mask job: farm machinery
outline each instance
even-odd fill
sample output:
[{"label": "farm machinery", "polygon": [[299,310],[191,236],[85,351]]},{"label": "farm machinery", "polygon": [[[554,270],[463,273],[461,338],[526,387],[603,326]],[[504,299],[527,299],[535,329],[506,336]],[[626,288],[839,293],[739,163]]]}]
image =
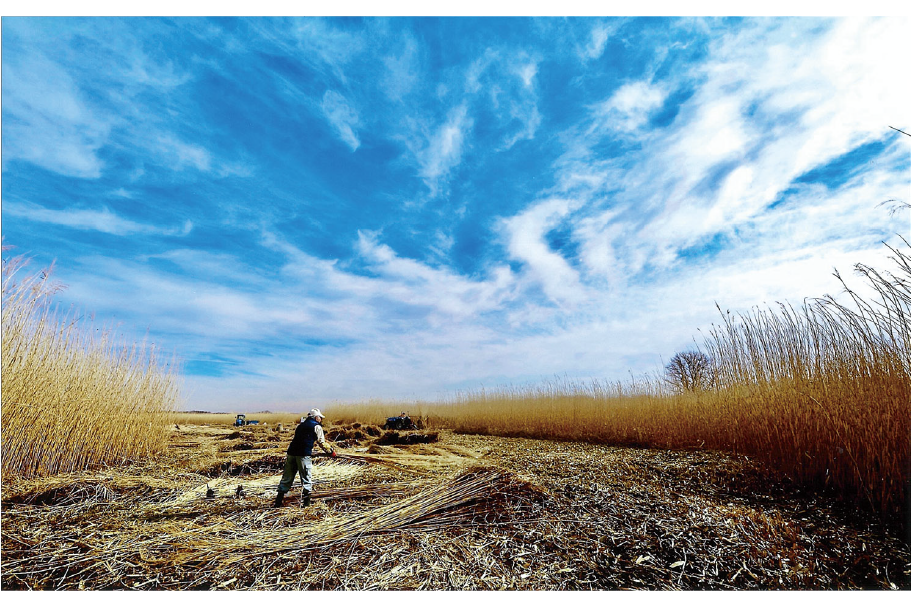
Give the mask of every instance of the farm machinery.
[{"label": "farm machinery", "polygon": [[412,430],[417,429],[417,427],[408,415],[403,411],[400,416],[392,417],[388,417],[383,427],[384,430]]},{"label": "farm machinery", "polygon": [[258,425],[260,421],[256,420],[246,420],[246,416],[243,414],[238,414],[236,419],[233,425],[237,427],[249,425]]}]

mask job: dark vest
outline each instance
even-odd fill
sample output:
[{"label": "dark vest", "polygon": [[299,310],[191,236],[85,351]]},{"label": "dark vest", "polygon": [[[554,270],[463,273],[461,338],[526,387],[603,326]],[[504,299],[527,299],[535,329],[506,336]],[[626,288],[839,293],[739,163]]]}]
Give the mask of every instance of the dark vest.
[{"label": "dark vest", "polygon": [[315,418],[308,417],[305,421],[299,424],[296,429],[294,437],[288,449],[287,454],[294,456],[311,456],[316,438],[315,426],[319,425]]}]

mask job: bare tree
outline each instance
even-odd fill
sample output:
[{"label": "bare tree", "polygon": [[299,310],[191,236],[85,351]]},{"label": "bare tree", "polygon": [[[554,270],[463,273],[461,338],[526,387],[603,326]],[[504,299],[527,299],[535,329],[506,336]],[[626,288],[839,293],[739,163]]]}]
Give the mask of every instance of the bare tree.
[{"label": "bare tree", "polygon": [[697,351],[686,351],[675,354],[666,368],[666,377],[668,382],[678,390],[692,392],[704,390],[710,387],[712,382],[712,368],[710,358],[704,353]]}]

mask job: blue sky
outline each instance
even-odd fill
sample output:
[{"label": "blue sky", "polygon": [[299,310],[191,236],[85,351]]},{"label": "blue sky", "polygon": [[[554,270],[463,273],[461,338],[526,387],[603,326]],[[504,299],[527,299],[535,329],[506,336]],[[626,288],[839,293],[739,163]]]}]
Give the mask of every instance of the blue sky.
[{"label": "blue sky", "polygon": [[549,379],[617,379],[654,371],[720,319],[715,303],[731,311],[839,292],[832,269],[848,274],[856,261],[886,267],[884,245],[911,232],[910,217],[876,205],[888,199],[911,200],[911,140],[887,127],[911,129],[911,94],[903,58],[911,55],[907,19],[423,18],[176,18],[6,18],[2,20],[2,231],[5,244],[34,257],[36,266],[56,260],[56,275],[68,288],[58,297],[132,340],[147,339],[182,359],[185,407],[216,410],[303,409],[308,405],[367,399],[436,399],[460,390]]}]

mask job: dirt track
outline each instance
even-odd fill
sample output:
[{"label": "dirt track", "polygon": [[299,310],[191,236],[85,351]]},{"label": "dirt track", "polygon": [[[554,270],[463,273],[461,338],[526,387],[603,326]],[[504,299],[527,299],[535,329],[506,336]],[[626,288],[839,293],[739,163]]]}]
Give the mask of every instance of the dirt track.
[{"label": "dirt track", "polygon": [[[31,482],[3,483],[2,589],[26,588],[273,589],[623,589],[911,588],[911,555],[907,546],[869,519],[784,486],[769,484],[748,460],[703,452],[671,452],[523,439],[457,435],[444,431],[435,443],[385,446],[352,445],[342,452],[356,457],[316,461],[314,506],[301,510],[292,491],[291,506],[277,511],[269,507],[291,430],[190,427],[174,433],[169,454],[152,462]],[[501,470],[502,485],[492,486],[499,502],[468,496],[459,504],[439,496],[454,476],[473,467]],[[214,499],[205,499],[206,484],[217,492]],[[436,496],[441,503],[418,507]]]}]

